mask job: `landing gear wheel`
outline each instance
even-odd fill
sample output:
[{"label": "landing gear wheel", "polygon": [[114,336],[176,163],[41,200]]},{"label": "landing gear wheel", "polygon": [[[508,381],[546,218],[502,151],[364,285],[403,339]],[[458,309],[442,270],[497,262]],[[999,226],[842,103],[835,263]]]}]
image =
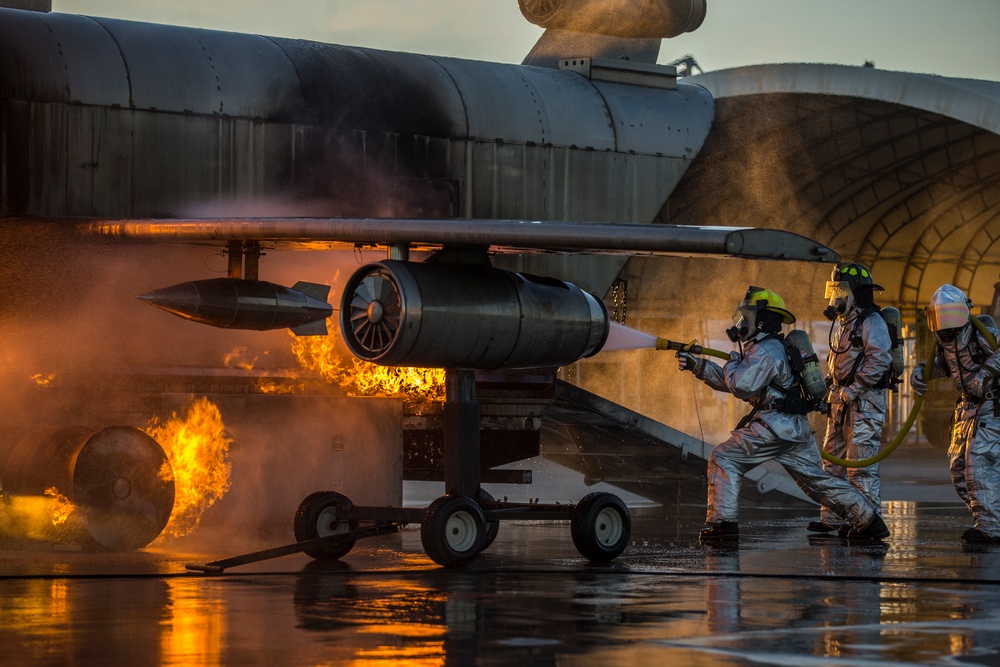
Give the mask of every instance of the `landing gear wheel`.
[{"label": "landing gear wheel", "polygon": [[471,498],[464,496],[446,495],[435,500],[426,510],[421,526],[421,541],[426,554],[436,563],[445,567],[461,566],[467,564],[476,558],[483,549],[487,531],[482,511],[477,503]]},{"label": "landing gear wheel", "polygon": [[[487,520],[485,523],[486,533],[482,550],[486,550],[494,541],[498,534],[500,521],[496,520]],[[480,489],[477,495],[476,499],[481,508],[485,510],[490,504],[495,502],[494,497],[484,489]]]},{"label": "landing gear wheel", "polygon": [[[330,491],[319,491],[309,495],[300,503],[295,516],[293,528],[296,541],[306,541],[337,534],[347,533],[358,528],[358,522],[338,520],[338,515],[344,510],[354,506],[344,494]],[[350,552],[357,539],[348,539],[340,543],[329,547],[305,550],[306,554],[317,560],[338,560]]]},{"label": "landing gear wheel", "polygon": [[623,501],[614,494],[603,492],[587,494],[575,507],[571,519],[571,533],[574,544],[581,555],[592,561],[603,562],[612,560],[622,553],[628,544],[631,530],[631,521],[629,513]]}]

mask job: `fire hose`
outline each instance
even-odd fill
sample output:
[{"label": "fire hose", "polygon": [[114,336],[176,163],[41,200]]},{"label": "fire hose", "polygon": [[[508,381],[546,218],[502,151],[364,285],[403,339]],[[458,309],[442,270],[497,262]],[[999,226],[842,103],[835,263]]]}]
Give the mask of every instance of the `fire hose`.
[{"label": "fire hose", "polygon": [[[917,395],[907,417],[895,438],[874,456],[860,460],[851,460],[840,458],[820,449],[821,456],[825,460],[840,466],[850,468],[858,468],[871,466],[885,459],[902,443],[916,419],[923,402],[923,395]],[[717,357],[728,361],[730,357],[728,353],[713,349],[700,346],[693,343],[688,344],[672,341],[662,338],[657,338],[656,349],[682,351],[694,354],[703,354]],[[970,317],[972,324],[987,341],[993,350],[997,350],[997,340],[978,317]],[[934,347],[926,363],[925,368],[932,368],[937,347]]]}]

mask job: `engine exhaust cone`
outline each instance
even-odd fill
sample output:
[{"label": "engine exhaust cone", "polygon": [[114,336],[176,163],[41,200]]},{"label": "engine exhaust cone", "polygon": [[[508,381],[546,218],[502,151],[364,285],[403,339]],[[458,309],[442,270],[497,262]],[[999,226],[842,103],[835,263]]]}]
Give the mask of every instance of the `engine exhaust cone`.
[{"label": "engine exhaust cone", "polygon": [[[163,450],[155,440],[140,430],[126,426],[113,426],[98,430],[78,426],[35,430],[24,437],[9,454],[3,477],[3,498],[12,522],[23,527],[27,537],[88,548],[122,551],[139,549],[149,544],[162,532],[172,512],[175,494],[173,470]],[[64,522],[57,523],[48,509],[46,490],[54,489],[71,503],[73,508]],[[25,511],[30,504],[34,511]]]}]

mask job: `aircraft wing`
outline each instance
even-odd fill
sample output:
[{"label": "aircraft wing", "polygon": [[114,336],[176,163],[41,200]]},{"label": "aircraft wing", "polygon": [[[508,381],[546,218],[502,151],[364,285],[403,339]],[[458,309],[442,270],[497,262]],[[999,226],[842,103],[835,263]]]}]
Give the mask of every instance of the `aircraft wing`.
[{"label": "aircraft wing", "polygon": [[115,238],[186,242],[199,242],[251,240],[265,242],[282,242],[324,247],[408,244],[417,248],[449,245],[486,246],[497,252],[541,252],[564,253],[735,257],[740,258],[835,262],[840,258],[835,251],[809,238],[787,231],[747,227],[686,226],[659,224],[618,224],[589,222],[479,219],[323,218],[276,218],[222,219],[193,219],[96,220],[87,224],[88,232]]}]

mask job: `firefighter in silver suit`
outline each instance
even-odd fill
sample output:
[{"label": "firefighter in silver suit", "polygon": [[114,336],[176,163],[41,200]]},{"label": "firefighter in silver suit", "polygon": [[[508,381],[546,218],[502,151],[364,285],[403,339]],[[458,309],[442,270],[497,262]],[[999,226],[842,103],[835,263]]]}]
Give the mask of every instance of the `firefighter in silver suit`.
[{"label": "firefighter in silver suit", "polygon": [[824,472],[818,448],[811,432],[806,409],[797,406],[799,401],[792,400],[797,383],[780,330],[781,326],[795,321],[780,296],[770,290],[751,286],[734,313],[735,326],[726,331],[731,340],[739,344],[741,349],[730,353],[730,360],[722,366],[682,351],[677,353],[679,368],[693,373],[713,389],[730,393],[751,404],[752,409],[727,439],[713,450],[708,463],[708,495],[706,525],[700,532],[701,541],[738,538],[738,494],[744,474],[766,461],[775,460],[782,464],[806,495],[818,502],[829,506],[849,520],[859,538],[876,539],[887,537],[889,533],[876,508],[862,493],[848,482]]},{"label": "firefighter in silver suit", "polygon": [[[830,301],[823,315],[833,322],[829,334],[828,377],[830,411],[823,449],[837,458],[852,460],[865,460],[879,453],[886,410],[885,389],[889,388],[891,380],[892,342],[888,327],[874,301],[873,292],[885,290],[882,286],[875,284],[868,268],[858,263],[839,263],[834,268],[826,289],[826,297]],[[825,460],[824,468],[833,475],[845,477],[868,497],[876,507],[880,507],[879,464],[849,469]],[[819,520],[808,523],[808,530],[816,532],[839,531],[846,534],[850,526],[832,508],[825,506],[821,510]]]},{"label": "firefighter in silver suit", "polygon": [[1000,543],[1000,351],[993,350],[993,345],[1000,332],[995,325],[982,325],[994,337],[991,341],[972,322],[971,311],[972,303],[959,288],[946,284],[936,290],[925,310],[929,327],[937,339],[933,369],[928,373],[923,362],[915,368],[910,378],[911,386],[920,395],[927,389],[927,380],[937,376],[949,376],[960,395],[957,405],[948,456],[953,484],[972,514],[974,525],[963,533],[962,540],[972,543]]}]

